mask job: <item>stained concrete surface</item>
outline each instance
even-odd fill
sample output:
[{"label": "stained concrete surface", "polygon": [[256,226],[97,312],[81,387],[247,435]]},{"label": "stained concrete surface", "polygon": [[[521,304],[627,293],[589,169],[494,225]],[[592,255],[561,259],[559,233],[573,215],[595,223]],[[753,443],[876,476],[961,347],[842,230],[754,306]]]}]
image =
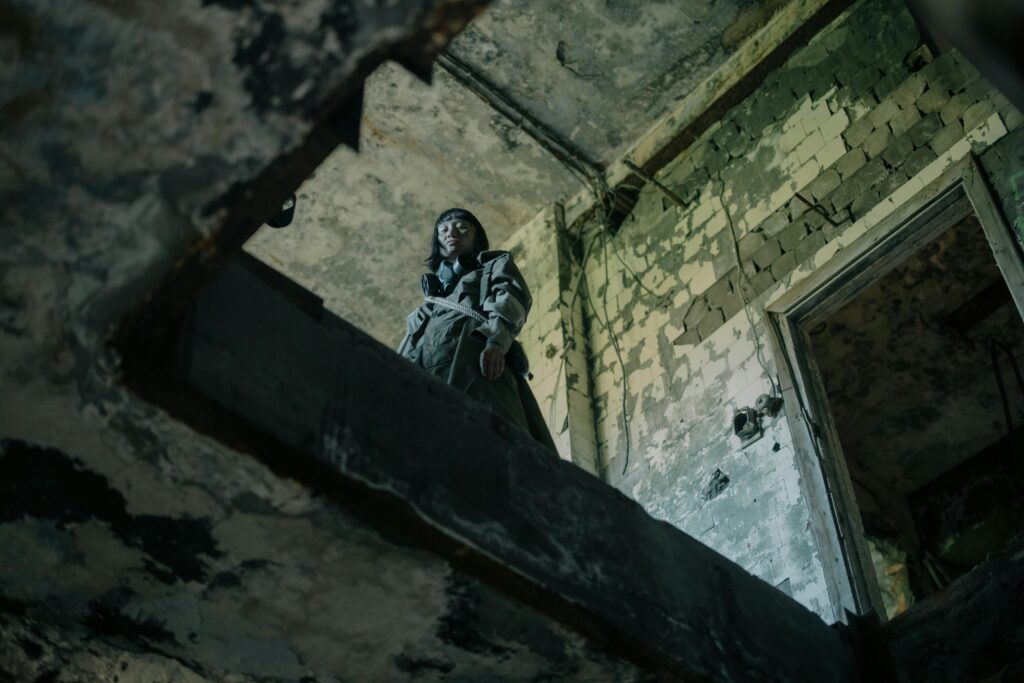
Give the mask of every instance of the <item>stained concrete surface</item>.
[{"label": "stained concrete surface", "polygon": [[453,205],[468,208],[482,220],[492,245],[497,246],[545,205],[575,191],[580,185],[565,168],[529,137],[438,68],[429,87],[394,62],[383,65],[368,79],[359,152],[339,147],[300,188],[294,223],[286,229],[263,228],[248,243],[245,249],[322,297],[329,308],[384,343],[396,346],[404,331],[404,316],[421,302],[419,279],[429,248],[435,217]]},{"label": "stained concrete surface", "polygon": [[610,163],[727,59],[740,43],[766,22],[782,3],[773,1],[739,0],[715,2],[660,0],[588,0],[576,2],[510,0],[496,3],[455,41],[449,50],[487,76],[535,115],[595,161]]},{"label": "stained concrete surface", "polygon": [[[435,66],[433,85],[425,85],[400,68],[389,63],[368,79],[360,154],[338,149],[302,186],[294,224],[286,230],[263,229],[246,246],[250,252],[324,298],[329,308],[386,344],[398,345],[404,317],[419,301],[418,281],[434,218],[450,206],[467,207],[480,217],[494,246],[501,243],[544,208],[581,190],[582,184],[525,133]],[[612,2],[494,2],[448,49],[497,86],[523,108],[595,161],[610,162],[726,60],[736,47],[772,16],[781,3],[738,0],[717,3],[619,0]]]},{"label": "stained concrete surface", "polygon": [[[263,4],[180,4],[142,13],[134,5],[82,2],[4,4],[4,60],[0,285],[0,463],[3,470],[0,669],[5,680],[317,680],[395,680],[464,675],[469,679],[520,680],[534,677],[635,678],[630,666],[603,665],[577,635],[524,618],[519,606],[461,577],[436,556],[388,541],[292,481],[282,479],[247,456],[201,436],[129,393],[119,384],[117,356],[105,344],[117,321],[147,298],[154,283],[201,238],[218,233],[240,201],[275,161],[300,147],[331,99],[344,94],[361,58],[398,46],[425,30],[443,38],[447,20],[466,10],[466,3],[397,2],[380,9],[324,3],[305,4],[301,15],[285,15]],[[318,79],[318,88],[289,99],[297,71]],[[247,50],[274,57],[263,63]],[[288,168],[274,177],[287,183]]]},{"label": "stained concrete surface", "polygon": [[[231,413],[248,421],[250,436],[236,435],[241,444],[283,474],[315,485],[324,495],[385,528],[404,529],[407,536],[508,589],[515,598],[578,629],[600,648],[634,661],[645,671],[676,678],[736,681],[812,679],[844,681],[852,677],[853,660],[845,644],[812,613],[672,527],[651,519],[638,505],[575,466],[551,457],[545,448],[453,388],[423,372],[329,313],[285,294],[287,281],[255,259],[240,259],[199,297],[167,357],[153,358],[151,372],[183,377],[190,392],[184,409],[179,402],[174,414],[205,429],[223,431]],[[153,399],[163,406],[167,393],[157,390]]]}]

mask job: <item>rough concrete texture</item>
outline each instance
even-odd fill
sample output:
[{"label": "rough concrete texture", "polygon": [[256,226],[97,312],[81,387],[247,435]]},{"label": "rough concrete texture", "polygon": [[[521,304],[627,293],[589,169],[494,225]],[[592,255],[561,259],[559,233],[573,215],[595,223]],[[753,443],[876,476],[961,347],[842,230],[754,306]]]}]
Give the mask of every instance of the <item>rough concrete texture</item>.
[{"label": "rough concrete texture", "polygon": [[[449,674],[474,679],[513,680],[577,675],[601,680],[636,679],[635,669],[593,650],[583,638],[469,578],[430,553],[390,542],[294,482],[284,481],[245,455],[232,452],[127,399],[105,405],[114,424],[94,414],[69,421],[74,406],[65,406],[64,422],[38,418],[31,404],[5,411],[4,434],[33,436],[49,447],[9,438],[2,443],[3,499],[0,535],[4,546],[0,673],[7,680],[99,680],[113,670],[122,681],[187,680],[428,680]],[[76,399],[48,394],[51,407]]]},{"label": "rough concrete texture", "polygon": [[[852,654],[843,641],[812,613],[670,525],[652,519],[635,502],[571,464],[560,461],[528,435],[481,408],[464,394],[423,372],[346,323],[289,294],[281,276],[254,260],[232,266],[202,294],[168,357],[153,360],[164,372],[183,377],[189,388],[188,404],[213,401],[201,408],[175,408],[190,423],[215,414],[209,428],[223,430],[231,413],[248,421],[250,436],[236,434],[256,455],[284,473],[313,483],[326,497],[418,545],[429,547],[542,612],[574,627],[603,650],[624,656],[652,673],[675,679],[727,681],[850,680],[853,674]],[[593,659],[590,664],[613,679],[615,659],[603,664]]]},{"label": "rough concrete texture", "polygon": [[[265,227],[246,245],[250,252],[324,298],[330,308],[387,345],[398,345],[404,317],[418,302],[418,282],[434,217],[450,206],[466,206],[480,217],[493,244],[498,244],[531,219],[540,208],[579,191],[580,182],[521,129],[518,122],[506,119],[438,67],[432,85],[425,85],[400,68],[388,64],[368,79],[359,154],[340,148],[302,185],[294,224],[282,232]],[[783,5],[776,0],[763,3],[740,0],[713,3],[621,0],[613,2],[525,2],[511,0],[495,3],[454,41],[450,51],[592,161],[610,161],[711,74]]]},{"label": "rough concrete texture", "polygon": [[[599,468],[603,476],[658,517],[667,520],[792,595],[830,621],[836,619],[823,576],[785,419],[767,419],[763,438],[743,450],[732,432],[732,413],[772,390],[773,367],[760,310],[808,271],[818,266],[969,152],[983,152],[1021,122],[1021,116],[954,52],[921,66],[906,58],[921,47],[916,27],[903,5],[885,0],[859,2],[768,76],[764,86],[730,111],[658,177],[689,204],[681,209],[648,183],[635,208],[614,237],[590,225],[582,252],[587,252],[585,301]],[[730,484],[718,495],[705,501],[700,495],[717,470],[728,476]]]},{"label": "rough concrete texture", "polygon": [[482,221],[493,245],[501,242],[536,213],[538,208],[576,190],[580,185],[563,166],[523,132],[441,69],[436,69],[432,85],[424,84],[397,64],[384,64],[367,81],[359,152],[340,147],[301,185],[294,223],[283,231],[264,226],[246,245],[248,251],[321,296],[329,308],[384,343],[396,347],[404,331],[404,316],[422,301],[419,284],[435,218],[452,205],[468,207]]},{"label": "rough concrete texture", "polygon": [[612,162],[638,137],[720,66],[739,44],[767,21],[783,3],[734,0],[713,3],[693,2],[619,0],[574,2],[509,0],[496,3],[452,44],[452,52],[495,81],[517,101],[595,161]]},{"label": "rough concrete texture", "polygon": [[[466,578],[436,556],[395,544],[245,455],[205,439],[125,392],[116,382],[116,359],[102,345],[115,321],[145,298],[151,285],[197,238],[220,230],[245,191],[277,159],[300,148],[327,102],[346,93],[363,57],[387,52],[427,28],[444,40],[441,4],[408,1],[382,7],[312,2],[286,16],[262,3],[192,3],[142,10],[122,3],[5,3],[2,49],[14,59],[4,61],[2,169],[4,250],[0,262],[0,483],[0,534],[2,545],[0,678],[7,680],[419,680],[457,676],[478,680],[522,680],[534,677],[634,678],[633,669],[590,651],[581,638]],[[455,17],[468,5],[448,2],[444,10]],[[317,88],[307,88],[297,74],[316,79]],[[275,179],[298,181],[286,168]]]}]

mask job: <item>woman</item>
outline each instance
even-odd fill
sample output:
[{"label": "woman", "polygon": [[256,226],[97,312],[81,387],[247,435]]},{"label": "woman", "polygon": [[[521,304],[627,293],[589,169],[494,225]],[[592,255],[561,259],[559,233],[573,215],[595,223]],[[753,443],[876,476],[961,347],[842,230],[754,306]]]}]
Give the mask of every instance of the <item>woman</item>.
[{"label": "woman", "polygon": [[421,278],[425,302],[408,316],[406,334],[398,350],[400,354],[427,371],[484,403],[505,419],[521,428],[554,451],[555,446],[525,378],[528,373],[525,355],[515,338],[525,323],[532,301],[526,284],[507,251],[490,251],[486,233],[476,217],[464,209],[452,208],[438,216],[431,241],[431,252],[425,263],[431,271]]}]

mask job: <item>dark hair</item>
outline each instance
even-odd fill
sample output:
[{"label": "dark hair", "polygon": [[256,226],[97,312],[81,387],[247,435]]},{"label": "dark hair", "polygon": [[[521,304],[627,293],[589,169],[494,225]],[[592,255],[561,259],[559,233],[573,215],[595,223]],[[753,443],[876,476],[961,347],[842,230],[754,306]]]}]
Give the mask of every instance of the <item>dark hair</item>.
[{"label": "dark hair", "polygon": [[432,232],[430,254],[424,263],[431,272],[436,271],[442,261],[441,248],[437,230],[438,226],[444,222],[456,218],[460,218],[469,222],[475,227],[475,238],[472,256],[476,257],[482,252],[488,250],[489,242],[485,231],[479,220],[470,211],[460,208],[452,208],[443,212],[436,220]]}]

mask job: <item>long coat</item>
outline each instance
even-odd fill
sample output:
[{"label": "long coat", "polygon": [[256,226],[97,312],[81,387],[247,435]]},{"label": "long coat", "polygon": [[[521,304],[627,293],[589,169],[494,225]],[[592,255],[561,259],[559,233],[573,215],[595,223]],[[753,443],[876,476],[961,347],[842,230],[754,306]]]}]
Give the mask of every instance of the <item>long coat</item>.
[{"label": "long coat", "polygon": [[[406,333],[398,349],[400,354],[425,370],[483,403],[509,422],[518,426],[555,452],[555,446],[541,412],[525,378],[516,371],[522,369],[515,356],[523,353],[515,339],[525,323],[532,301],[527,285],[508,252],[490,251],[479,254],[480,267],[463,275],[445,299],[475,311],[479,320],[464,313],[427,301],[407,316]],[[482,375],[480,357],[489,339],[506,355],[506,367],[498,379],[489,381]]]}]

